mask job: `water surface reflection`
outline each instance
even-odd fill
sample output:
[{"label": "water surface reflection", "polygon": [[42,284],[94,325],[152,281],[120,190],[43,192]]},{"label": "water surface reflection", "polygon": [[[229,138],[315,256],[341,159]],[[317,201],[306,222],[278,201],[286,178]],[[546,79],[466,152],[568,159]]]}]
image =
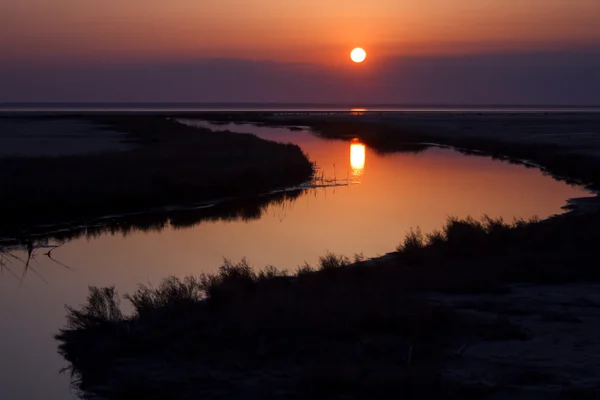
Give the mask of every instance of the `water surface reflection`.
[{"label": "water surface reflection", "polygon": [[352,170],[352,176],[361,176],[364,172],[366,156],[366,146],[358,141],[356,138],[350,145],[350,163]]}]

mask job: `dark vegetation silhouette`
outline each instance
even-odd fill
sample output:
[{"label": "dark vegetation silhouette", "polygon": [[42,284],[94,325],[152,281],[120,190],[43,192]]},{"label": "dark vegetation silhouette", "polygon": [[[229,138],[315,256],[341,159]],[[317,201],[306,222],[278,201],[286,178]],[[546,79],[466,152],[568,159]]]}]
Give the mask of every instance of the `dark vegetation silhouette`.
[{"label": "dark vegetation silhouette", "polygon": [[207,130],[188,127],[168,118],[145,115],[112,116],[108,115],[64,116],[62,118],[84,118],[107,128],[127,133],[130,141],[137,143],[132,150],[93,155],[0,159],[0,181],[4,184],[0,196],[0,206],[2,221],[2,234],[13,233],[33,225],[102,216],[107,214],[135,212],[151,208],[183,204],[190,205],[209,200],[257,195],[273,189],[294,186],[310,180],[313,173],[313,166],[298,146],[265,141],[253,135],[222,132],[215,134]]},{"label": "dark vegetation silhouette", "polygon": [[184,207],[172,210],[164,209],[136,213],[127,215],[58,223],[47,226],[30,227],[21,231],[21,237],[6,237],[0,240],[0,245],[24,248],[22,236],[35,243],[40,242],[44,243],[49,240],[61,241],[76,239],[82,237],[95,238],[105,234],[126,236],[139,232],[158,232],[169,227],[177,229],[190,228],[203,222],[218,221],[249,221],[260,219],[270,206],[289,207],[305,192],[312,189],[308,188],[281,191],[276,193],[225,200],[219,203],[197,208],[192,207],[188,208]]},{"label": "dark vegetation silhouette", "polygon": [[510,223],[486,217],[481,220],[450,218],[441,230],[424,235],[417,230],[408,233],[395,252],[381,259],[367,260],[357,254],[354,259],[329,253],[323,256],[316,267],[302,266],[293,274],[270,267],[257,272],[244,260],[236,264],[226,260],[217,274],[179,279],[171,276],[156,287],[144,286],[124,298],[133,304],[133,314],[125,316],[119,310],[119,297],[113,288],[90,288],[89,302],[80,308],[67,308],[67,326],[57,334],[61,353],[69,363],[77,387],[86,393],[112,398],[139,396],[146,398],[227,397],[248,396],[274,398],[284,394],[296,398],[327,396],[353,398],[387,398],[391,395],[436,396],[446,398],[480,398],[496,389],[482,383],[459,387],[442,379],[443,360],[460,351],[468,340],[529,340],[529,333],[503,319],[493,322],[467,319],[446,308],[428,303],[413,294],[431,291],[470,293],[501,292],[514,282],[557,283],[600,280],[600,270],[595,263],[580,262],[597,256],[597,229],[600,213],[582,215],[558,216],[546,221],[516,220]]}]

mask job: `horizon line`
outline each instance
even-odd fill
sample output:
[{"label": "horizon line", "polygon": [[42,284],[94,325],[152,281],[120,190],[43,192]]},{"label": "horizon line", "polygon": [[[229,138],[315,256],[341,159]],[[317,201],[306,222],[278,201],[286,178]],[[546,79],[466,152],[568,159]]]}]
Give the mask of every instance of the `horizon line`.
[{"label": "horizon line", "polygon": [[523,108],[546,107],[573,108],[599,108],[600,104],[590,104],[580,105],[553,103],[442,103],[363,103],[333,102],[118,102],[81,102],[77,101],[71,102],[39,102],[29,101],[27,102],[0,102],[0,107],[37,106],[46,107],[69,106],[81,107],[90,106],[213,106],[316,106],[323,107],[330,106],[356,108],[383,107],[392,107],[396,108],[405,107],[436,107],[459,108],[477,107],[504,108]]}]

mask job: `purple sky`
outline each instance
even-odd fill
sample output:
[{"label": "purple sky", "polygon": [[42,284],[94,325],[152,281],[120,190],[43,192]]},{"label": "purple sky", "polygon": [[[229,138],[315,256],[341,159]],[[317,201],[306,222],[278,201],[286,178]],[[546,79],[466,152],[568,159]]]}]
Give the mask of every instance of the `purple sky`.
[{"label": "purple sky", "polygon": [[221,59],[175,62],[101,63],[46,66],[36,64],[14,67],[7,65],[0,66],[0,102],[308,102],[327,103],[338,102],[364,104],[371,103],[432,104],[529,104],[600,105],[600,52],[564,52],[451,56],[416,56],[392,59],[366,69],[357,69],[282,62]]}]

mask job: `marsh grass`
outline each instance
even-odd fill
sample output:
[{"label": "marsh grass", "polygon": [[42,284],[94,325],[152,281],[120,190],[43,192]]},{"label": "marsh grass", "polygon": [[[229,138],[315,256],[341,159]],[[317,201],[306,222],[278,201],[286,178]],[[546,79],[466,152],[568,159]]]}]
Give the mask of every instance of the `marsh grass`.
[{"label": "marsh grass", "polygon": [[187,310],[191,304],[194,304],[203,298],[203,288],[202,283],[199,279],[189,276],[182,279],[171,277],[167,278],[155,288],[151,286],[139,285],[138,289],[132,294],[127,294],[123,297],[130,302],[134,308],[137,317],[142,318],[156,314],[162,314],[166,312],[170,312],[174,309],[183,310]]},{"label": "marsh grass", "polygon": [[319,257],[319,262],[318,269],[321,271],[335,270],[336,269],[345,267],[349,265],[351,261],[348,257],[341,255],[337,255],[331,252],[327,252],[324,256]]},{"label": "marsh grass", "polygon": [[409,254],[418,250],[422,249],[425,245],[424,236],[419,228],[415,229],[411,228],[406,235],[403,241],[396,247],[396,251],[400,253]]},{"label": "marsh grass", "polygon": [[[404,240],[399,244],[395,263],[405,274],[405,284],[418,289],[449,290],[486,290],[499,289],[508,281],[555,283],[577,280],[595,280],[600,278],[600,270],[595,264],[582,261],[598,257],[594,239],[595,224],[600,223],[600,213],[590,213],[585,215],[557,216],[545,221],[534,218],[528,220],[516,219],[510,222],[485,216],[480,220],[469,218],[449,218],[443,228],[424,235],[417,229],[409,232]],[[420,268],[410,268],[414,265]]]},{"label": "marsh grass", "polygon": [[[357,392],[365,393],[380,383],[397,391],[408,386],[408,374],[419,374],[421,383],[437,375],[437,362],[430,350],[444,345],[445,341],[431,339],[433,331],[455,325],[445,312],[407,299],[390,288],[374,291],[371,285],[361,286],[357,280],[322,280],[319,275],[348,269],[347,258],[327,253],[317,267],[294,276],[271,267],[255,272],[244,259],[237,263],[225,260],[217,273],[196,278],[167,278],[156,287],[140,286],[133,294],[124,296],[133,306],[133,314],[123,318],[118,309],[119,300],[113,288],[91,288],[87,303],[77,309],[67,307],[67,325],[57,336],[63,356],[70,362],[78,388],[92,395],[106,378],[111,381],[109,391],[102,394],[108,398],[119,398],[124,393],[150,398],[178,398],[201,393],[209,397],[221,394],[227,396],[253,391],[242,383],[254,379],[269,393],[288,392],[299,398]],[[175,392],[168,394],[169,380],[178,382]],[[429,346],[415,344],[418,337],[428,341]]]},{"label": "marsh grass", "polygon": [[519,228],[523,228],[531,224],[535,224],[540,222],[539,217],[533,217],[527,220],[523,219],[515,219],[510,223],[506,222],[502,217],[495,218],[485,215],[479,220],[469,217],[463,219],[456,217],[448,217],[443,227],[426,234],[423,234],[420,228],[410,228],[402,242],[396,248],[396,252],[407,255],[428,247],[438,247],[450,243],[456,246],[468,245],[470,247],[474,247],[478,244],[482,244],[490,238],[498,239],[504,236],[504,238],[514,232]]},{"label": "marsh grass", "polygon": [[271,189],[298,185],[311,179],[314,167],[298,146],[265,141],[255,136],[225,132],[215,134],[206,130],[188,127],[166,118],[138,115],[127,116],[86,116],[94,122],[126,133],[138,142],[138,146],[129,151],[80,156],[17,158],[0,158],[0,177],[3,187],[0,197],[0,207],[4,230],[14,230],[19,227],[68,219],[92,217],[113,213],[128,212],[175,204],[187,204],[224,197],[256,195]]},{"label": "marsh grass", "polygon": [[123,315],[120,309],[120,301],[115,287],[98,288],[90,285],[88,297],[85,304],[79,309],[77,309],[67,306],[67,328],[71,330],[80,330],[93,329],[103,325],[121,322],[123,319]]},{"label": "marsh grass", "polygon": [[[529,340],[529,333],[505,320],[489,321],[465,320],[451,310],[424,302],[411,294],[422,291],[477,292],[497,292],[514,282],[557,283],[600,280],[600,272],[595,263],[581,262],[597,255],[596,234],[600,213],[582,216],[556,217],[546,221],[528,220],[505,221],[493,218],[450,218],[442,228],[429,234],[423,234],[416,229],[408,233],[396,252],[379,260],[366,260],[360,254],[353,259],[331,253],[325,254],[315,266],[303,264],[293,274],[270,267],[256,272],[245,259],[236,263],[225,260],[217,273],[181,279],[168,278],[156,287],[141,286],[133,294],[123,297],[133,304],[133,314],[124,317],[117,310],[119,302],[114,289],[92,288],[87,303],[79,308],[67,308],[67,326],[57,335],[61,353],[70,364],[79,388],[93,395],[98,387],[105,388],[104,397],[111,398],[135,395],[148,398],[222,395],[228,397],[251,393],[261,397],[275,393],[288,393],[298,398],[328,396],[354,398],[381,391],[379,398],[385,398],[383,388],[399,395],[412,391],[416,397],[453,395],[457,398],[474,398],[495,391],[484,385],[456,387],[443,380],[441,373],[445,357],[474,337],[486,340]],[[266,391],[258,394],[244,382],[255,382]],[[173,382],[177,382],[175,392],[168,392]]]}]

